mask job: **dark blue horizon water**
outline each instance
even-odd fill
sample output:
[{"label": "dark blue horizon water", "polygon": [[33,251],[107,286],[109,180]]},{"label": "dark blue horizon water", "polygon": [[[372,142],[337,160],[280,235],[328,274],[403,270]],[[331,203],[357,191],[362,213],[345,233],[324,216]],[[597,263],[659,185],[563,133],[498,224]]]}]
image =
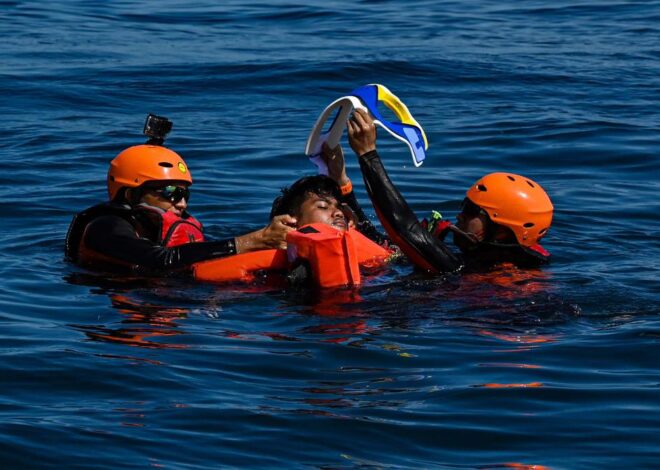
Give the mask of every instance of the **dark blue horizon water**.
[{"label": "dark blue horizon water", "polygon": [[[539,1],[507,2],[357,1],[93,2],[0,2],[0,104],[4,171],[0,172],[0,199],[3,203],[0,303],[0,468],[367,468],[526,469],[655,468],[660,460],[659,259],[660,1]],[[427,132],[431,146],[424,167],[413,168],[406,148],[381,132],[379,147],[391,175],[420,217],[437,208],[453,219],[466,188],[480,175],[497,170],[528,175],[544,186],[556,206],[554,225],[543,243],[555,256],[550,266],[530,272],[511,270],[436,279],[415,275],[408,266],[396,266],[358,289],[311,295],[248,286],[222,287],[176,280],[113,279],[83,272],[63,261],[63,240],[72,214],[104,198],[107,163],[123,148],[143,141],[140,132],[147,112],[168,116],[175,124],[168,144],[186,158],[195,180],[191,210],[217,238],[263,227],[277,189],[315,170],[303,155],[306,136],[319,113],[332,100],[365,83],[383,83],[404,100]],[[354,157],[347,164],[360,200],[372,215]]]}]

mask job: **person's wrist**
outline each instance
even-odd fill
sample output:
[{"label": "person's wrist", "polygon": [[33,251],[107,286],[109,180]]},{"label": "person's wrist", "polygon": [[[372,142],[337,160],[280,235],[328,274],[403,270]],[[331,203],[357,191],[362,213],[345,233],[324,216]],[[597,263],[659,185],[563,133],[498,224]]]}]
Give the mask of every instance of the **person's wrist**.
[{"label": "person's wrist", "polygon": [[253,250],[259,250],[268,248],[266,241],[266,232],[268,226],[259,230],[254,233],[253,242]]},{"label": "person's wrist", "polygon": [[264,228],[256,231],[234,238],[237,253],[242,253],[254,251],[259,249],[263,244],[263,236]]},{"label": "person's wrist", "polygon": [[238,236],[234,237],[234,246],[236,254],[237,254],[241,253],[245,251],[245,246],[244,248],[245,242],[245,237],[243,236]]},{"label": "person's wrist", "polygon": [[376,149],[376,144],[374,143],[368,143],[366,142],[359,146],[358,146],[354,149],[356,154],[360,156],[364,154],[372,151]]},{"label": "person's wrist", "polygon": [[353,189],[352,186],[352,182],[347,177],[347,182],[343,184],[340,185],[340,189],[342,196],[345,196],[351,193]]}]

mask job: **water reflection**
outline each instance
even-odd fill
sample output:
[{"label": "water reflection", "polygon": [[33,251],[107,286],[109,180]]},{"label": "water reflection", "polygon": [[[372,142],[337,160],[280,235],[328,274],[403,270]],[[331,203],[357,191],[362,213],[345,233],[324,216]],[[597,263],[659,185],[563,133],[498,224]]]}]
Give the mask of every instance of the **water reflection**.
[{"label": "water reflection", "polygon": [[520,269],[511,264],[503,263],[486,272],[472,272],[464,273],[454,284],[455,288],[452,293],[452,297],[459,298],[465,301],[465,307],[492,310],[496,309],[500,310],[504,308],[506,313],[521,313],[511,310],[511,306],[520,305],[520,301],[533,301],[540,298],[546,298],[550,295],[555,293],[555,286],[552,281],[552,277],[549,272],[538,269]]},{"label": "water reflection", "polygon": [[309,318],[318,320],[318,324],[302,327],[298,332],[305,336],[314,336],[321,335],[321,342],[338,343],[347,343],[361,339],[366,334],[374,330],[367,321],[370,316],[369,312],[362,308],[363,299],[358,288],[338,288],[325,290],[303,289],[292,290],[286,293],[285,303],[299,314],[303,315]]},{"label": "water reflection", "polygon": [[167,307],[145,302],[141,299],[132,298],[127,294],[108,293],[113,308],[123,315],[119,327],[111,327],[99,325],[72,325],[78,330],[84,332],[89,339],[96,341],[102,341],[146,348],[167,349],[183,349],[188,347],[186,343],[162,341],[187,333],[181,328],[179,320],[187,317],[188,313],[187,309],[172,307]]},{"label": "water reflection", "polygon": [[573,319],[581,313],[579,307],[564,300],[556,293],[557,287],[548,271],[531,269],[525,270],[519,269],[512,265],[504,264],[486,273],[468,273],[451,283],[455,286],[446,296],[455,304],[448,319],[449,324],[470,329],[477,335],[498,340],[519,351],[529,350],[536,346],[557,341],[562,337],[555,327]]},{"label": "water reflection", "polygon": [[362,419],[349,413],[352,409],[384,409],[393,410],[411,405],[409,397],[419,393],[425,395],[435,390],[434,386],[430,385],[430,376],[422,374],[410,374],[401,369],[392,367],[390,368],[344,368],[320,371],[326,378],[322,380],[311,381],[305,386],[295,389],[287,388],[287,392],[274,397],[280,404],[280,408],[272,406],[268,410],[278,413],[307,413],[316,414],[320,413],[348,419]]},{"label": "water reflection", "polygon": [[[444,387],[455,390],[486,389],[532,389],[546,387],[541,379],[543,367],[530,359],[530,351],[562,340],[563,335],[557,326],[575,318],[580,312],[578,307],[561,300],[549,272],[539,270],[521,270],[511,265],[501,265],[487,273],[467,273],[442,279],[422,279],[414,275],[390,284],[361,289],[358,293],[335,293],[329,297],[298,299],[298,312],[318,320],[318,324],[301,329],[300,334],[324,336],[320,341],[340,343],[356,347],[384,350],[404,358],[412,358],[410,363],[382,360],[385,367],[376,373],[359,371],[356,375],[330,370],[325,372],[326,380],[312,383],[298,390],[296,402],[305,404],[313,410],[353,419],[347,410],[357,408],[397,409],[411,406],[410,396],[427,396]],[[426,340],[440,337],[447,332],[460,338],[467,332],[476,336],[493,340],[494,352],[507,358],[501,362],[483,362],[475,364],[482,372],[475,375],[473,367],[464,380],[446,377],[440,363],[451,369],[455,363],[450,360],[435,361],[435,366],[422,368],[420,374],[410,374],[410,367],[431,361],[430,352],[445,349],[436,344],[432,347],[425,345]],[[514,468],[535,468],[524,464],[497,464]],[[517,363],[511,353],[522,356]],[[421,356],[421,363],[414,360]]]},{"label": "water reflection", "polygon": [[166,306],[152,300],[148,300],[139,294],[143,288],[158,297],[159,292],[168,290],[166,281],[155,279],[106,275],[76,271],[65,277],[65,281],[72,284],[88,286],[94,294],[107,296],[113,309],[121,315],[119,323],[99,325],[75,324],[70,326],[85,334],[91,340],[152,349],[186,349],[188,345],[181,342],[179,337],[187,332],[182,329],[180,321],[188,316],[189,309],[176,306]]},{"label": "water reflection", "polygon": [[[232,303],[222,324],[225,328],[218,337],[231,340],[256,342],[265,354],[312,358],[317,361],[334,360],[326,356],[328,350],[321,344],[336,344],[380,353],[380,360],[427,358],[429,347],[423,342],[449,331],[456,335],[470,333],[507,346],[493,350],[498,353],[520,353],[561,340],[562,335],[555,326],[580,312],[554,295],[554,287],[550,274],[540,270],[520,270],[506,264],[486,273],[471,273],[439,279],[422,278],[418,276],[400,277],[386,284],[376,284],[358,289],[267,291],[250,285],[243,289],[212,287],[191,289],[190,284],[180,285],[162,280],[126,279],[119,280],[83,277],[69,278],[69,282],[95,286],[92,292],[107,296],[113,310],[121,315],[120,321],[101,325],[72,325],[90,340],[150,349],[185,349],[191,346],[183,340],[187,334],[184,322],[192,312],[217,312]],[[428,383],[399,383],[402,371],[390,368],[394,363],[384,367],[377,377],[357,381],[345,380],[346,372],[324,383],[308,383],[297,388],[297,399],[314,408],[395,407],[403,402],[391,396],[436,386]],[[526,357],[523,361],[509,358],[505,361],[479,364],[485,374],[463,386],[488,388],[541,387],[542,383],[537,378],[526,380],[513,373],[509,382],[500,373],[495,381],[489,375],[493,369],[541,369]],[[255,302],[257,310],[265,305],[276,303],[276,316],[262,315],[254,323],[241,318],[238,304]],[[271,350],[259,343],[264,338],[281,344]],[[191,308],[192,296],[204,296]],[[266,322],[266,328],[257,326]]]}]

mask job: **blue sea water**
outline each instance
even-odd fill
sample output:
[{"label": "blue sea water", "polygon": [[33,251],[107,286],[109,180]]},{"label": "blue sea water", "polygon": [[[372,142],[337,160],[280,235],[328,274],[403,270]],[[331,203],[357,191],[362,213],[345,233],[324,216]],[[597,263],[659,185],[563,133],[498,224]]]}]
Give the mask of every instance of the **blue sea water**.
[{"label": "blue sea water", "polygon": [[[0,126],[2,218],[0,268],[0,468],[148,468],[199,469],[228,467],[497,469],[655,468],[660,460],[660,326],[659,145],[660,117],[660,1],[652,1],[357,1],[68,1],[54,2],[0,1]],[[324,106],[361,84],[383,83],[406,102],[426,131],[431,145],[424,167],[413,168],[406,148],[381,131],[379,147],[390,174],[420,216],[436,208],[453,218],[466,188],[481,174],[499,170],[524,174],[543,184],[556,206],[554,225],[543,243],[554,255],[553,264],[535,272],[510,270],[437,279],[417,275],[400,265],[356,290],[310,295],[253,287],[225,287],[174,280],[111,279],[82,271],[63,260],[63,239],[73,213],[105,198],[105,174],[109,160],[125,147],[142,142],[141,129],[147,112],[168,116],[175,124],[168,144],[186,158],[195,179],[191,210],[217,238],[263,227],[277,189],[315,170],[303,155],[307,133]],[[354,157],[347,164],[359,198],[373,217]]]}]

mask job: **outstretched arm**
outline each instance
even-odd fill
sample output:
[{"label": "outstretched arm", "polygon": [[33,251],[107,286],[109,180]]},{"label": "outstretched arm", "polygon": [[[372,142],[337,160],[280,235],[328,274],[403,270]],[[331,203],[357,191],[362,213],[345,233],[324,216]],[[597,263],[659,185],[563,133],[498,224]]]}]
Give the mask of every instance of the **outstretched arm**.
[{"label": "outstretched arm", "polygon": [[342,203],[349,207],[355,216],[355,224],[358,231],[380,245],[389,244],[389,239],[382,233],[378,231],[365,214],[356,197],[353,191],[351,182],[346,173],[344,153],[340,144],[331,149],[327,144],[323,144],[321,155],[325,162],[328,168],[328,176],[332,178],[340,186],[342,193]]},{"label": "outstretched arm", "polygon": [[156,272],[176,271],[187,267],[196,262],[225,257],[241,253],[272,248],[286,248],[286,233],[294,229],[295,219],[287,215],[283,215],[274,218],[267,227],[248,234],[223,240],[188,243],[169,248],[164,247],[138,235],[134,226],[122,217],[114,216],[105,216],[97,218],[90,223],[83,235],[85,246],[123,265],[132,266],[138,269]]},{"label": "outstretched arm", "polygon": [[440,273],[455,271],[462,266],[461,260],[440,240],[432,236],[420,223],[410,207],[389,177],[376,150],[376,128],[370,116],[362,110],[356,110],[348,124],[349,142],[353,150],[358,156],[367,191],[382,225],[392,240],[416,266],[429,272]]},{"label": "outstretched arm", "polygon": [[[204,242],[188,243],[170,248],[166,248],[138,235],[135,226],[122,217],[111,215],[96,218],[86,228],[83,235],[84,246],[108,258],[107,262],[111,264],[118,264],[141,271],[160,272],[176,271],[186,267],[195,262],[213,258],[218,258],[236,254],[236,248],[234,239]],[[78,258],[77,248],[73,255],[74,259]]]},{"label": "outstretched arm", "polygon": [[293,216],[285,215],[274,216],[269,225],[256,231],[240,236],[235,237],[236,252],[241,253],[269,249],[286,249],[286,236],[289,231],[295,230],[296,220]]}]

